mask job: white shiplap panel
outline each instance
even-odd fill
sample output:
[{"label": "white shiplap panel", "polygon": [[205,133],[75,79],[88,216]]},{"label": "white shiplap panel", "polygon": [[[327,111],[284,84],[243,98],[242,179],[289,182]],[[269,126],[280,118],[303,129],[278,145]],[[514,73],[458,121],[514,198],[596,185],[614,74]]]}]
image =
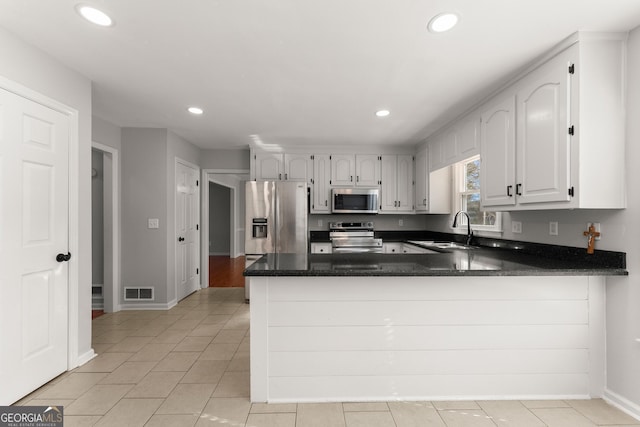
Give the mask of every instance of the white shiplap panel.
[{"label": "white shiplap panel", "polygon": [[270,329],[269,343],[271,351],[319,351],[416,350],[479,349],[562,349],[588,348],[588,325],[518,325],[406,326],[387,326],[295,327],[275,327]]},{"label": "white shiplap panel", "polygon": [[495,399],[530,399],[543,398],[547,399],[580,398],[587,398],[588,377],[586,374],[524,374],[520,375],[429,375],[395,376],[305,377],[280,377],[272,378],[269,385],[269,402],[337,401],[350,401],[439,400],[461,399],[468,400]]},{"label": "white shiplap panel", "polygon": [[587,280],[583,277],[552,276],[482,277],[433,277],[306,277],[302,280],[296,277],[278,277],[278,286],[270,291],[270,301],[352,301],[375,300],[383,301],[424,300],[529,300],[543,300],[586,299],[588,295]]},{"label": "white shiplap panel", "polygon": [[579,374],[588,372],[588,352],[585,348],[573,350],[460,350],[438,351],[373,351],[359,352],[353,351],[331,352],[271,352],[269,356],[269,368],[271,377],[288,376],[312,377],[323,376],[368,376],[429,375],[439,374],[444,375],[526,374]]},{"label": "white shiplap panel", "polygon": [[370,325],[464,325],[512,324],[516,325],[537,324],[588,324],[588,305],[586,300],[570,301],[488,301],[359,301],[311,302],[271,302],[269,313],[269,326],[347,326]]}]

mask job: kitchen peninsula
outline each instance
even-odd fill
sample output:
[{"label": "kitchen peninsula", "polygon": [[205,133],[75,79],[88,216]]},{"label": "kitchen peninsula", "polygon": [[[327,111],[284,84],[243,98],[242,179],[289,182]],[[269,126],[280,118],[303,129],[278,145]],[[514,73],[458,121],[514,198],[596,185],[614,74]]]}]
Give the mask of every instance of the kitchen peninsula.
[{"label": "kitchen peninsula", "polygon": [[251,400],[255,402],[296,402],[470,399],[543,399],[601,397],[605,378],[604,292],[606,275],[626,275],[624,253],[598,251],[589,259],[578,249],[543,245],[517,246],[521,249],[482,246],[471,249],[451,249],[432,254],[267,254],[244,272],[251,279]]}]

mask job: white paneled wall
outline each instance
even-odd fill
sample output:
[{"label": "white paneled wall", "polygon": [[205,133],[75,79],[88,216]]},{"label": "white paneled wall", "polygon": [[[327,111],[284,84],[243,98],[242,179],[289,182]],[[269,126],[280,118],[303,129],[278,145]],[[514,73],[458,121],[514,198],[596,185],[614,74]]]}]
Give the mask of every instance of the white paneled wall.
[{"label": "white paneled wall", "polygon": [[564,398],[601,395],[604,370],[604,327],[602,315],[604,278],[583,277],[301,277],[253,277],[252,282],[251,327],[252,401],[349,401],[417,399]]}]

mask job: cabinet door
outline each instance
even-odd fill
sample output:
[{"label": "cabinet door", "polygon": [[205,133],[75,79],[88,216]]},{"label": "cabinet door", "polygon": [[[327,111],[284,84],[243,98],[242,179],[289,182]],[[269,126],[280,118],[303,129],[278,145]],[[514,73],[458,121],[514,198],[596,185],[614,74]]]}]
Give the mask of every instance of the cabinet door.
[{"label": "cabinet door", "polygon": [[355,155],[331,155],[331,186],[350,186],[354,185],[355,179]]},{"label": "cabinet door", "polygon": [[284,170],[283,163],[283,154],[278,153],[278,154],[262,152],[257,152],[255,155],[255,178],[259,181],[270,181],[283,179]]},{"label": "cabinet door", "polygon": [[387,243],[383,243],[383,252],[386,253],[398,254],[402,253],[402,248],[403,244],[401,243],[394,242],[391,242]]},{"label": "cabinet door", "polygon": [[409,212],[413,212],[414,207],[413,163],[414,159],[412,155],[397,155],[397,188],[396,192],[398,211]]},{"label": "cabinet door", "polygon": [[329,186],[331,168],[329,155],[313,155],[313,177],[311,189],[312,195],[311,201],[312,199],[311,213],[321,213],[325,214],[331,212],[330,193],[330,184]]},{"label": "cabinet door", "polygon": [[444,138],[440,137],[429,142],[429,171],[433,171],[438,169],[444,166],[444,157],[443,150]]},{"label": "cabinet door", "polygon": [[506,206],[515,204],[515,96],[510,96],[488,109],[482,114],[481,133],[481,203],[483,207],[492,206]]},{"label": "cabinet door", "polygon": [[331,243],[321,242],[315,242],[310,244],[311,253],[317,254],[322,253],[326,253],[330,254],[332,251],[332,245]]},{"label": "cabinet door", "polygon": [[415,164],[415,208],[416,212],[426,212],[428,209],[428,194],[429,184],[428,161],[427,149],[426,148],[416,153]]},{"label": "cabinet door", "polygon": [[356,186],[375,187],[379,186],[380,176],[380,159],[378,155],[355,155],[356,181]]},{"label": "cabinet door", "polygon": [[381,188],[380,195],[381,199],[380,204],[381,205],[380,212],[393,212],[397,210],[398,201],[397,196],[397,156],[393,155],[383,155],[381,162]]},{"label": "cabinet door", "polygon": [[455,163],[458,159],[457,134],[458,133],[454,131],[449,131],[444,137],[442,141],[442,153],[443,157],[444,165],[449,165]]},{"label": "cabinet door", "polygon": [[284,154],[284,160],[285,172],[284,179],[291,181],[302,181],[310,183],[312,176],[313,166],[313,162],[310,154]]},{"label": "cabinet door", "polygon": [[516,96],[517,102],[518,131],[516,142],[516,151],[517,161],[516,166],[517,182],[520,186],[519,204],[545,202],[569,201],[570,173],[570,145],[568,103],[570,87],[570,77],[566,55],[560,55],[538,69],[523,81]]},{"label": "cabinet door", "polygon": [[463,122],[457,132],[457,143],[458,155],[461,161],[462,160],[475,155],[479,154],[479,128],[480,122],[479,118],[472,118]]}]

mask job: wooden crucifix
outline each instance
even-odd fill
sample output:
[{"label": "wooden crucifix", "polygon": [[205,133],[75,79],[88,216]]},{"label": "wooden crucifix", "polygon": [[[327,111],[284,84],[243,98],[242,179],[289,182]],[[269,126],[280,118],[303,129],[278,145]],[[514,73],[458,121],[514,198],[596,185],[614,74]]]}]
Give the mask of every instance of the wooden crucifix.
[{"label": "wooden crucifix", "polygon": [[596,231],[594,225],[590,225],[588,229],[588,230],[583,232],[583,235],[587,237],[588,244],[587,251],[588,254],[593,254],[594,252],[595,242],[595,238],[600,236],[600,232]]}]

